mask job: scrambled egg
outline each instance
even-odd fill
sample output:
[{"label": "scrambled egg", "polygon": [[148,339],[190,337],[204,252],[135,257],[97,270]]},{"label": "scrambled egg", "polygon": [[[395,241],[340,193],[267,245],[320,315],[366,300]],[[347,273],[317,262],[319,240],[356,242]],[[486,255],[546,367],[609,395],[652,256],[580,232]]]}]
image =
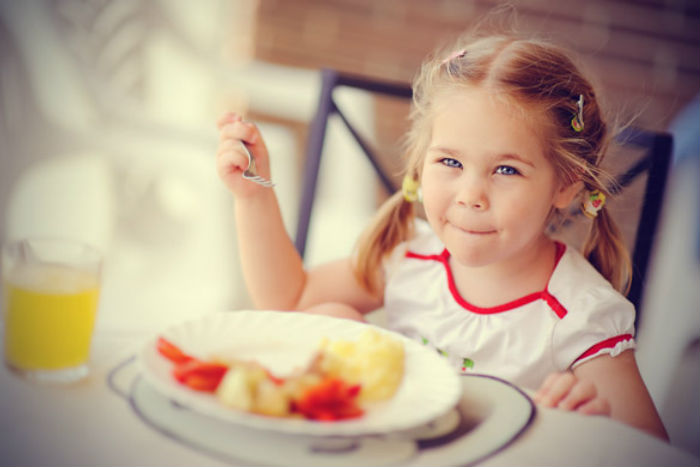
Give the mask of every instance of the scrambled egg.
[{"label": "scrambled egg", "polygon": [[323,371],[340,378],[352,384],[362,384],[362,389],[358,398],[364,402],[372,402],[385,400],[393,396],[403,379],[405,350],[402,342],[385,334],[372,329],[366,329],[355,341],[324,339],[321,344],[322,358],[320,364]]}]

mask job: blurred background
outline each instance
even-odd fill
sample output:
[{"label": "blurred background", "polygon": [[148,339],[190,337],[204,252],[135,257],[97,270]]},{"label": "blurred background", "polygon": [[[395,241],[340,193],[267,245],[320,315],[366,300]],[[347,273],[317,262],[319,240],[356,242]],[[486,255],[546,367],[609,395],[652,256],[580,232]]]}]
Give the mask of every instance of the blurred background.
[{"label": "blurred background", "polygon": [[[201,0],[194,2],[183,0],[3,0],[0,7],[0,242],[26,235],[56,235],[74,237],[97,245],[105,254],[103,301],[97,327],[125,330],[141,329],[215,310],[249,307],[236,255],[231,196],[219,182],[213,165],[217,142],[215,122],[225,110],[235,110],[258,123],[271,151],[273,176],[288,232],[295,233],[308,124],[313,117],[320,87],[319,69],[325,67],[372,78],[408,83],[426,54],[482,20],[501,2],[489,0],[334,0]],[[609,108],[624,121],[634,118],[634,124],[649,130],[673,132],[683,143],[673,156],[684,168],[689,189],[673,189],[675,213],[669,213],[659,243],[676,246],[677,253],[657,254],[656,295],[646,301],[659,309],[640,333],[640,366],[675,441],[699,455],[698,344],[700,301],[697,297],[698,259],[697,198],[700,68],[700,3],[690,0],[512,0],[517,30],[556,41],[577,51],[599,85]],[[384,196],[366,159],[337,120],[330,119],[305,261],[310,265],[349,254],[358,235]],[[407,102],[344,89],[335,96],[351,120],[371,141],[391,174],[400,166],[399,139],[406,127]],[[686,330],[669,338],[669,328]]]}]

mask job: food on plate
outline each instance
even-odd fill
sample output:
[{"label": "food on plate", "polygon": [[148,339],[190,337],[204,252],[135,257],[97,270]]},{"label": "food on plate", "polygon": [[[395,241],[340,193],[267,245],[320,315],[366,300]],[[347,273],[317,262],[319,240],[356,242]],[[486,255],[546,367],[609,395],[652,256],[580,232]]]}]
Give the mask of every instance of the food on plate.
[{"label": "food on plate", "polygon": [[228,370],[221,383],[216,390],[217,397],[226,406],[240,410],[274,416],[287,416],[291,415],[290,406],[291,397],[289,393],[282,388],[284,381],[275,379],[260,365],[255,362],[235,362]]},{"label": "food on plate", "polygon": [[359,397],[362,402],[369,402],[385,400],[393,396],[402,381],[404,372],[404,348],[402,342],[386,334],[372,329],[368,329],[360,335],[357,340],[324,340],[321,345],[321,354],[320,365],[323,372],[354,384],[359,384],[362,388]]},{"label": "food on plate", "polygon": [[203,361],[186,354],[169,341],[162,337],[159,337],[156,343],[156,349],[163,356],[175,364],[172,374],[177,381],[195,390],[211,392],[215,390],[220,383],[228,369],[228,366],[220,363],[214,362]]},{"label": "food on plate", "polygon": [[235,409],[263,415],[279,417],[300,417],[320,421],[333,421],[359,417],[364,413],[363,403],[385,400],[393,396],[400,384],[404,371],[404,351],[402,343],[386,334],[367,328],[356,341],[323,339],[316,355],[306,367],[282,378],[274,375],[258,362],[238,360],[234,358],[202,360],[184,352],[173,343],[162,337],[157,340],[156,347],[158,352],[174,364],[172,374],[177,381],[193,390],[213,393],[223,405]]},{"label": "food on plate", "polygon": [[183,352],[176,346],[169,341],[162,337],[159,337],[156,343],[156,347],[158,352],[163,356],[170,360],[174,363],[179,364],[183,363],[192,359],[192,357],[187,355]]},{"label": "food on plate", "polygon": [[360,385],[352,385],[340,379],[326,376],[317,383],[303,389],[292,403],[293,410],[310,419],[322,421],[331,421],[359,417],[365,412],[358,403],[357,396],[361,390]]}]

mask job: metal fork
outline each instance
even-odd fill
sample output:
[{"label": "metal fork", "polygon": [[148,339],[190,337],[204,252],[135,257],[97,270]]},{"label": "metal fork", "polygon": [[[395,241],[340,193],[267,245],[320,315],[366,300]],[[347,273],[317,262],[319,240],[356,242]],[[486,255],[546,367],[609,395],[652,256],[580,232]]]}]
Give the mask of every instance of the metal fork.
[{"label": "metal fork", "polygon": [[255,161],[246,143],[241,140],[241,143],[247,156],[249,164],[246,170],[242,174],[243,178],[244,178],[259,184],[265,187],[271,188],[276,185],[272,181],[268,180],[263,177],[258,175],[256,171]]}]

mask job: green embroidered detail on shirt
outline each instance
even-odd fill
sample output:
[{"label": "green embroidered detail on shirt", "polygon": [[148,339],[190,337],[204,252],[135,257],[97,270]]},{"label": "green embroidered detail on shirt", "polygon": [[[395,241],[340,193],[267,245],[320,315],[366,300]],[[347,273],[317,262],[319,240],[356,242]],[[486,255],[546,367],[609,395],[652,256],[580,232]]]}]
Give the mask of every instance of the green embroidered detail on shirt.
[{"label": "green embroidered detail on shirt", "polygon": [[[475,364],[473,360],[469,358],[463,357],[461,364],[461,371],[473,370]],[[440,355],[444,357],[449,358],[449,353],[443,349],[435,348],[436,352]],[[423,345],[430,345],[430,341],[425,337],[421,337],[421,341]],[[457,364],[453,358],[452,364]]]}]

